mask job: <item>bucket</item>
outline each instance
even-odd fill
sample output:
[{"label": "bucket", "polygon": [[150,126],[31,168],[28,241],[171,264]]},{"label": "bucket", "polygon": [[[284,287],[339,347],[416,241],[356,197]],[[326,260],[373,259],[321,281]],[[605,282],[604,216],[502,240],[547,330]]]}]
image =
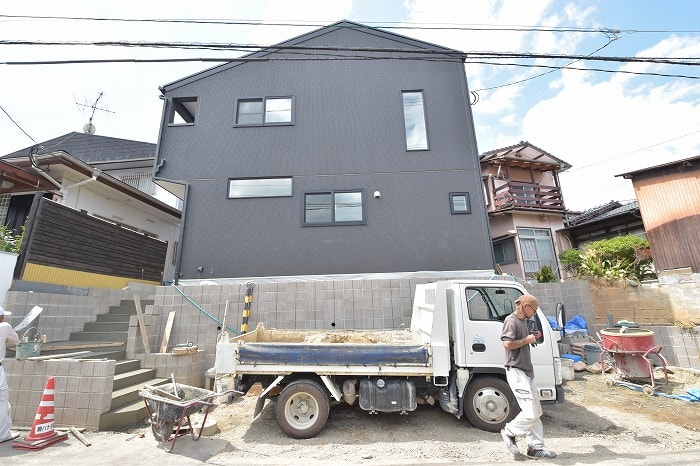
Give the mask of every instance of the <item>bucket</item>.
[{"label": "bucket", "polygon": [[595,364],[596,362],[600,362],[601,349],[595,344],[584,344],[584,352],[586,364],[589,365]]},{"label": "bucket", "polygon": [[574,363],[573,359],[563,358],[561,359],[562,371],[562,379],[566,381],[567,380],[575,380],[575,372],[573,367]]},{"label": "bucket", "polygon": [[16,344],[15,352],[16,350],[15,359],[18,360],[27,359],[25,358],[39,356],[42,348],[42,341],[35,341],[33,342],[20,342]]}]

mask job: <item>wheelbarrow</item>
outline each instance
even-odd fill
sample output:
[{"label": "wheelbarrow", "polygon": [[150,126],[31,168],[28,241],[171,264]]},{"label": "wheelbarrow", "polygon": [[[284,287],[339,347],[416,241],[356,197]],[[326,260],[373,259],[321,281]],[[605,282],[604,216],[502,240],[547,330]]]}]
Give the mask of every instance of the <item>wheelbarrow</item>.
[{"label": "wheelbarrow", "polygon": [[[210,410],[213,405],[212,401],[214,397],[227,395],[234,392],[241,393],[234,390],[230,390],[224,393],[218,393],[208,390],[177,383],[168,383],[156,387],[148,386],[138,392],[143,398],[150,421],[153,435],[157,441],[161,441],[166,452],[172,451],[178,437],[186,435],[187,427],[194,442],[199,439]],[[204,409],[204,418],[202,422],[202,427],[197,434],[190,421],[190,416],[194,413]],[[183,422],[186,418],[187,423],[183,429]]]}]

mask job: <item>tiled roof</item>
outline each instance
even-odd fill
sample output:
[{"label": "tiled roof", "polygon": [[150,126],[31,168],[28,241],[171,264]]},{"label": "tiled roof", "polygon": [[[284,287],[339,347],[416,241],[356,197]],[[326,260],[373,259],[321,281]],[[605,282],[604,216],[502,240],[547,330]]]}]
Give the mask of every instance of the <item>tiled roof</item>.
[{"label": "tiled roof", "polygon": [[568,227],[578,226],[601,221],[608,218],[613,218],[637,211],[639,208],[637,200],[630,201],[611,201],[606,204],[592,208],[574,217],[570,217],[565,221]]},{"label": "tiled roof", "polygon": [[[151,158],[155,157],[156,144],[110,137],[74,132],[40,143],[39,154],[60,151],[64,151],[76,158],[88,164],[103,162],[139,159]],[[7,155],[4,157],[13,157],[26,156],[32,146],[23,149]]]}]

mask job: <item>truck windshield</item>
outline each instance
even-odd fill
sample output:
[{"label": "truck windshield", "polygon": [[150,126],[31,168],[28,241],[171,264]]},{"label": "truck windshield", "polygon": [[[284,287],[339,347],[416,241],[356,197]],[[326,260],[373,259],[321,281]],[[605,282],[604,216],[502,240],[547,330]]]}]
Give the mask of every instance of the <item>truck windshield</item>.
[{"label": "truck windshield", "polygon": [[515,310],[515,302],[522,294],[518,289],[507,287],[466,287],[465,294],[470,320],[494,320],[503,321],[505,317]]}]

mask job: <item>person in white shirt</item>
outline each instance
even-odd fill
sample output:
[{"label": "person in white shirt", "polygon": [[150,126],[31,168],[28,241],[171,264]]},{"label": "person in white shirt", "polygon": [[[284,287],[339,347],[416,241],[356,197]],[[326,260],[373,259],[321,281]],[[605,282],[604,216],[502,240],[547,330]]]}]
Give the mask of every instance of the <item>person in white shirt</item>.
[{"label": "person in white shirt", "polygon": [[12,424],[11,417],[11,409],[9,401],[9,388],[5,371],[2,363],[5,358],[7,345],[19,342],[19,337],[10,324],[4,321],[5,317],[12,314],[0,307],[0,443],[16,438],[18,436],[12,434],[11,429]]}]

